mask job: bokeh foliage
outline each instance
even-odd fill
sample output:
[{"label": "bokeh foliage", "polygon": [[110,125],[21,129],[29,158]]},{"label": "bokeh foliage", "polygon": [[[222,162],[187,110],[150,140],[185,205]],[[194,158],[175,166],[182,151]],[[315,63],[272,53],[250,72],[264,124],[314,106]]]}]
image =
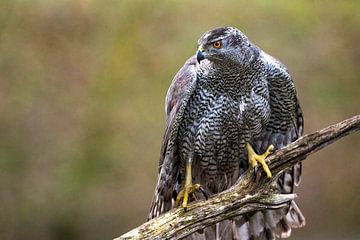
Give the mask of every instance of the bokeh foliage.
[{"label": "bokeh foliage", "polygon": [[[360,107],[360,1],[355,1],[189,1],[134,1],[130,0],[108,1],[1,0],[0,21],[0,239],[110,239],[143,222],[146,217],[156,180],[159,151],[164,123],[163,101],[171,79],[187,58],[195,52],[197,39],[204,32],[216,26],[229,25],[238,27],[256,44],[285,63],[294,77],[305,116],[307,133],[359,113]],[[359,135],[354,135],[311,157],[304,165],[303,182],[297,190],[299,197],[298,202],[307,218],[307,227],[293,233],[294,239],[355,239],[359,237],[360,211],[360,180]]]}]

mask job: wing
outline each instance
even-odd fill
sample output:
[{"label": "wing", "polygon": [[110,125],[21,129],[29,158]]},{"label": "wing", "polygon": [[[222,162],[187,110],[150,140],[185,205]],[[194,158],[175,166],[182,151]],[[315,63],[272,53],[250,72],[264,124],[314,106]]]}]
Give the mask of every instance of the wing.
[{"label": "wing", "polygon": [[[284,65],[274,58],[263,52],[260,56],[267,67],[267,75],[270,103],[271,112],[268,124],[260,134],[261,135],[251,140],[255,150],[259,153],[263,153],[270,144],[274,145],[276,150],[298,139],[303,134],[303,116],[296,94],[295,86],[289,73]],[[302,227],[305,223],[305,219],[294,201],[292,201],[288,208],[273,210],[267,210],[255,213],[254,215],[246,216],[247,222],[241,227],[255,239],[275,239],[275,237],[286,237],[290,236],[291,228]],[[301,172],[301,164],[298,164],[293,167],[285,171],[279,178],[276,184],[276,188],[282,193],[292,193],[295,186],[299,185]],[[248,239],[249,235],[242,239]]]},{"label": "wing", "polygon": [[174,78],[170,87],[167,93],[166,99],[165,110],[167,117],[165,130],[161,149],[159,167],[159,174],[157,183],[148,218],[150,219],[156,217],[172,208],[173,202],[174,187],[176,183],[176,178],[178,173],[179,163],[179,156],[176,141],[178,129],[180,123],[182,119],[184,110],[191,95],[196,85],[196,74],[195,70],[196,64],[196,59],[194,55],[193,57],[189,58]]},{"label": "wing", "polygon": [[[268,124],[267,125],[262,132],[259,137],[253,140],[256,150],[263,152],[272,143],[277,150],[299,138],[303,133],[303,115],[297,98],[294,84],[291,76],[284,65],[280,62],[266,53],[262,52],[261,56],[267,67],[267,75],[269,94],[270,106],[271,112]],[[284,188],[281,192],[285,193],[289,193],[293,191],[293,185],[298,185],[300,181],[301,170],[301,166],[299,163],[295,168],[292,174],[293,183],[292,186],[283,186]],[[284,187],[290,187],[291,189],[286,188]]]}]

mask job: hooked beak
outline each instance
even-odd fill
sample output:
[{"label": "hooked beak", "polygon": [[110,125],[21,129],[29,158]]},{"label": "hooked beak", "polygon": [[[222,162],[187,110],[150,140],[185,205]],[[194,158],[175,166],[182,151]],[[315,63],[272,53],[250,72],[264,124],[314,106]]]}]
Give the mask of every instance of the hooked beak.
[{"label": "hooked beak", "polygon": [[205,58],[204,54],[203,54],[205,50],[203,48],[199,48],[196,55],[198,63],[200,63],[202,59],[203,61]]}]

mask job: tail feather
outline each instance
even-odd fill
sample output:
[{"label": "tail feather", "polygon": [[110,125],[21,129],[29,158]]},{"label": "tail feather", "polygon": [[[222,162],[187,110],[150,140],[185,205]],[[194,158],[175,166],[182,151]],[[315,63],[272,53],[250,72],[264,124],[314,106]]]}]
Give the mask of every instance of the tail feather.
[{"label": "tail feather", "polygon": [[293,201],[292,201],[288,212],[286,216],[286,219],[292,228],[299,228],[305,226],[306,222],[305,217],[304,217],[296,203]]},{"label": "tail feather", "polygon": [[233,238],[232,224],[233,221],[231,220],[226,220],[217,224],[216,223],[217,230],[216,234],[217,238],[215,239],[231,239]]},{"label": "tail feather", "polygon": [[247,220],[246,216],[240,216],[236,218],[234,218],[232,225],[233,239],[238,239],[249,240],[251,235],[250,232],[249,223]]},{"label": "tail feather", "polygon": [[305,218],[294,201],[290,202],[289,207],[280,209],[259,211],[251,215],[244,215],[236,217],[231,220],[226,220],[204,229],[185,238],[186,239],[227,240],[231,239],[238,240],[273,240],[277,238],[289,238],[291,233],[291,228],[298,228],[305,225]]}]

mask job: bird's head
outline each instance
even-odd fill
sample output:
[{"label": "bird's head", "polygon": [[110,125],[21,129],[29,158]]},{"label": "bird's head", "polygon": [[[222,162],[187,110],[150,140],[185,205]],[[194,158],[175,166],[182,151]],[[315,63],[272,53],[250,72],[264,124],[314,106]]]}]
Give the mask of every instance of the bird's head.
[{"label": "bird's head", "polygon": [[230,62],[244,66],[250,64],[258,58],[260,50],[253,44],[249,41],[247,37],[238,29],[233,27],[220,27],[209,31],[203,34],[198,41],[197,60],[199,63],[203,60],[206,59],[213,62],[224,63]]}]

